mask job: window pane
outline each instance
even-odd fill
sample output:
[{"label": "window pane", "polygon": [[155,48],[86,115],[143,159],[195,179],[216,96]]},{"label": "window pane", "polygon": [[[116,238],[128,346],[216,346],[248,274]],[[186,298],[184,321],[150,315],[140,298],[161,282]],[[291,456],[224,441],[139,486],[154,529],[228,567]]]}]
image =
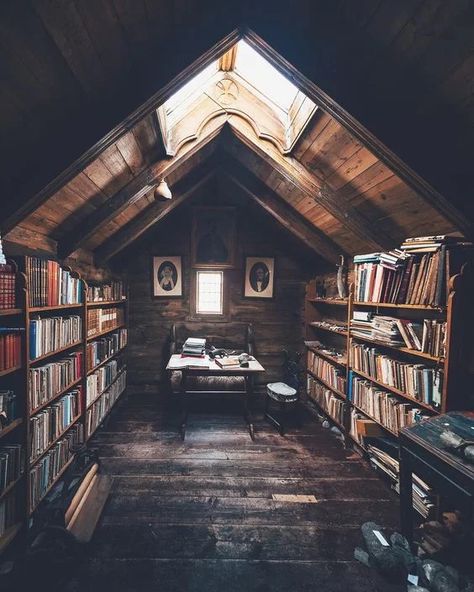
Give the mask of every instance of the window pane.
[{"label": "window pane", "polygon": [[202,314],[223,314],[223,272],[207,272],[197,271],[197,287],[196,312]]}]

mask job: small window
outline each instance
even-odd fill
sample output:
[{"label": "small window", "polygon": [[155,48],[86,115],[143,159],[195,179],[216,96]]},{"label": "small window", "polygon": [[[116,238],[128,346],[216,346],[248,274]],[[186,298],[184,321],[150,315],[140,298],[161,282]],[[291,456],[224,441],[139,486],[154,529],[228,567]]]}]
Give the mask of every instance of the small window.
[{"label": "small window", "polygon": [[197,278],[196,301],[196,314],[202,314],[223,315],[223,271],[197,271],[196,278]]}]

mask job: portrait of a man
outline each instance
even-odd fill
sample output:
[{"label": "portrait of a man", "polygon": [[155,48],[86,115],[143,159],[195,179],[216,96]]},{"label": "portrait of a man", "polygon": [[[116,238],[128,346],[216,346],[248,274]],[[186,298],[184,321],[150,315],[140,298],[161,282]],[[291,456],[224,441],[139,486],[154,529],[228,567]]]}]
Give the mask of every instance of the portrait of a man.
[{"label": "portrait of a man", "polygon": [[244,296],[252,298],[272,298],[274,287],[274,258],[266,257],[246,257],[245,262],[245,271]]},{"label": "portrait of a man", "polygon": [[153,277],[153,296],[158,297],[179,297],[183,295],[182,286],[182,265],[180,256],[162,257],[156,255],[153,259],[153,265],[152,269]]}]

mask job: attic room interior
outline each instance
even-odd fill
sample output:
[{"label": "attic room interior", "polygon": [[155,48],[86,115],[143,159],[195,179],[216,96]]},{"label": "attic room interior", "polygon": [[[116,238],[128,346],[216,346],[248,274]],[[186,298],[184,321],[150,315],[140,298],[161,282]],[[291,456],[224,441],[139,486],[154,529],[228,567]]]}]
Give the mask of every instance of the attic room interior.
[{"label": "attic room interior", "polygon": [[474,5],[468,0],[356,0],[218,3],[213,0],[7,0],[0,5],[2,204],[0,231],[0,590],[165,592],[238,591],[468,592],[473,590],[474,408],[473,285],[473,227]]}]

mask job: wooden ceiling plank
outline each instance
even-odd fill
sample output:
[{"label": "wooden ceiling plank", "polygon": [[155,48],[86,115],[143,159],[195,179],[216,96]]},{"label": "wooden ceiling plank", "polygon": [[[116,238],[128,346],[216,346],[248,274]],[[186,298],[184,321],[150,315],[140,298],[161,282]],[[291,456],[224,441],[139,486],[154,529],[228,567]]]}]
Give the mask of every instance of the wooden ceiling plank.
[{"label": "wooden ceiling plank", "polygon": [[146,165],[146,161],[135,137],[132,131],[125,133],[116,143],[117,149],[118,149],[124,160],[134,176],[141,172]]},{"label": "wooden ceiling plank", "polygon": [[342,250],[320,231],[306,221],[296,212],[280,197],[251,172],[235,162],[225,162],[223,169],[233,181],[240,187],[270,215],[314,252],[319,256],[332,263],[337,263]]},{"label": "wooden ceiling plank", "polygon": [[[312,199],[336,218],[340,220],[342,224],[367,243],[370,248],[378,249],[387,247],[387,237],[382,235],[350,206],[338,198],[337,194],[328,186],[323,185],[294,158],[282,155],[276,150],[272,150],[270,143],[256,142],[248,138],[233,126],[231,131],[240,145],[246,146],[279,171],[303,191]],[[231,139],[225,144],[225,148],[238,153],[240,147]]]},{"label": "wooden ceiling plank", "polygon": [[156,202],[147,208],[140,214],[134,218],[124,227],[96,249],[95,254],[96,261],[100,266],[106,263],[113,257],[137,239],[151,227],[163,219],[172,211],[179,206],[191,196],[215,174],[211,171],[204,171],[202,166],[201,169],[197,169],[181,182],[182,189],[177,185],[173,199],[164,203]]}]

